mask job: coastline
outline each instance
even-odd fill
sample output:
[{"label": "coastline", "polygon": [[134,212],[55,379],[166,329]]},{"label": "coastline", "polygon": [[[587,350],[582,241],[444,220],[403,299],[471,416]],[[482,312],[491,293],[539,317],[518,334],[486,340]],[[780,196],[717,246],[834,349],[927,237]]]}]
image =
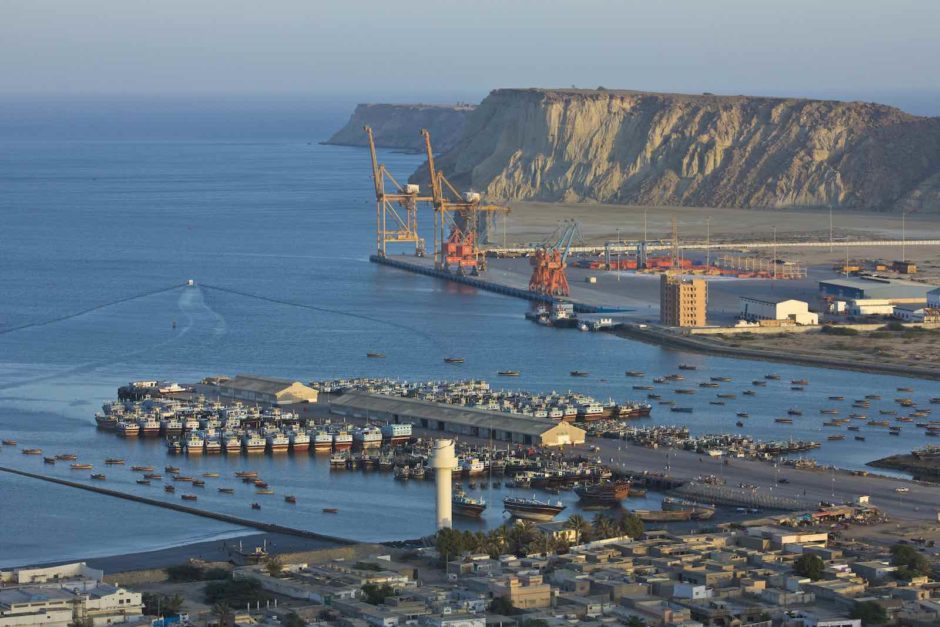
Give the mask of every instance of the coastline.
[{"label": "coastline", "polygon": [[834,369],[857,371],[875,374],[882,374],[929,380],[940,380],[940,371],[933,368],[919,368],[915,366],[904,366],[888,364],[871,364],[847,360],[796,354],[760,349],[724,346],[707,341],[684,336],[675,335],[653,328],[640,329],[626,325],[620,325],[610,332],[618,336],[660,346],[705,354],[742,359],[751,359]]}]

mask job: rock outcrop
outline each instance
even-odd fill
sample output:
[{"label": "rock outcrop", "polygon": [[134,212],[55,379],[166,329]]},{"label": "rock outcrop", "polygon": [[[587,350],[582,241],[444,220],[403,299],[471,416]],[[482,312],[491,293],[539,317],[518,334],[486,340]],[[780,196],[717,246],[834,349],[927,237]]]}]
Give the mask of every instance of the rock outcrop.
[{"label": "rock outcrop", "polygon": [[376,145],[380,147],[423,153],[424,145],[419,130],[426,127],[431,132],[436,150],[449,150],[462,135],[468,115],[475,109],[473,105],[453,105],[449,106],[414,104],[407,105],[385,104],[359,104],[345,126],[324,143],[334,145],[367,146],[367,140],[362,127],[366,125],[373,127]]},{"label": "rock outcrop", "polygon": [[[760,97],[668,94],[625,91],[502,89],[491,92],[472,114],[459,141],[437,159],[437,166],[459,185],[503,200],[584,201],[625,204],[779,208],[813,206],[882,210],[894,209],[940,211],[940,118],[917,117],[888,106],[870,103]],[[427,176],[422,166],[412,178],[419,181]]]}]

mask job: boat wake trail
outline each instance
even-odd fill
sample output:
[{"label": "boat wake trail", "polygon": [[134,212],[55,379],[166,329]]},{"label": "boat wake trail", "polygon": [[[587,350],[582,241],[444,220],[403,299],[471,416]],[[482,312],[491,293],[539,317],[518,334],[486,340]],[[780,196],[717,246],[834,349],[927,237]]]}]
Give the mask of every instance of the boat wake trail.
[{"label": "boat wake trail", "polygon": [[0,329],[0,336],[18,331],[45,326],[79,317],[98,310],[150,296],[167,292],[184,287],[186,284],[176,284],[169,287],[162,288],[132,295],[97,305],[75,312],[47,320],[28,323],[5,329]]},{"label": "boat wake trail", "polygon": [[[207,314],[214,321],[212,329],[212,335],[216,338],[220,337],[227,332],[227,324],[225,318],[220,314],[209,306],[202,291],[198,289],[189,289],[182,293],[179,301],[180,309],[185,312],[191,311],[195,312],[198,310],[200,314]],[[192,316],[186,312],[187,317],[192,321]]]},{"label": "boat wake trail", "polygon": [[280,299],[207,284],[201,283],[202,288],[247,298],[303,309],[363,320],[403,330],[414,334],[424,339],[443,353],[446,351],[444,345],[435,337],[415,327],[363,314],[340,310],[319,306]]}]

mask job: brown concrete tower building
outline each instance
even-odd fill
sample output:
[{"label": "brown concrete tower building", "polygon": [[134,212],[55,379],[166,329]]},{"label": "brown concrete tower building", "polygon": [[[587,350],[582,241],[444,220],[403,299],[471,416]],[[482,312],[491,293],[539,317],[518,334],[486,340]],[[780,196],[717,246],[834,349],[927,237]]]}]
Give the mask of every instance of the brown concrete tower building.
[{"label": "brown concrete tower building", "polygon": [[661,275],[660,318],[662,324],[671,326],[686,327],[706,325],[707,290],[707,282],[703,279],[684,279],[680,275],[665,274]]}]

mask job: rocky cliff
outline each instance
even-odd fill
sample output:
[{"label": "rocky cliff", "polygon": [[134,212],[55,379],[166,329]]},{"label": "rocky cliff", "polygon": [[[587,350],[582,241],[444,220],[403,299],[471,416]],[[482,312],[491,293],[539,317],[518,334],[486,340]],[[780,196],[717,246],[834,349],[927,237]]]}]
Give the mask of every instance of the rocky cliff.
[{"label": "rocky cliff", "polygon": [[436,150],[450,150],[461,136],[468,116],[475,107],[471,105],[459,105],[445,106],[431,105],[359,104],[345,126],[324,143],[336,145],[367,146],[367,140],[362,127],[366,125],[373,127],[376,146],[417,152],[424,151],[423,140],[420,135],[420,129],[427,128],[431,133]]},{"label": "rocky cliff", "polygon": [[[453,182],[500,199],[563,201],[592,201],[623,204],[752,207],[828,206],[877,210],[905,208],[940,212],[940,118],[915,117],[892,107],[869,103],[759,97],[667,94],[622,91],[503,89],[493,91],[470,116],[461,139],[436,162]],[[426,176],[423,166],[413,175],[418,181]]]}]

